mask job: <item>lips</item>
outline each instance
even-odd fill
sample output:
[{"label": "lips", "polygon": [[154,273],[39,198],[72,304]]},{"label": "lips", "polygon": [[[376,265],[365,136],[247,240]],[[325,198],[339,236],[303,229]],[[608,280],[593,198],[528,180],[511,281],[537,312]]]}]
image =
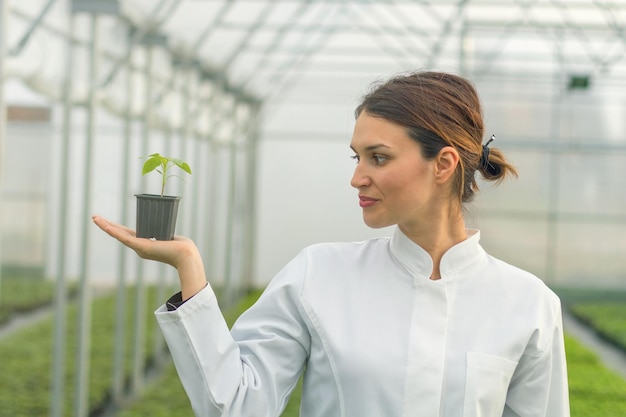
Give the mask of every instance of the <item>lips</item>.
[{"label": "lips", "polygon": [[374,198],[363,196],[359,196],[359,203],[360,207],[365,208],[369,207],[375,204],[378,200]]}]

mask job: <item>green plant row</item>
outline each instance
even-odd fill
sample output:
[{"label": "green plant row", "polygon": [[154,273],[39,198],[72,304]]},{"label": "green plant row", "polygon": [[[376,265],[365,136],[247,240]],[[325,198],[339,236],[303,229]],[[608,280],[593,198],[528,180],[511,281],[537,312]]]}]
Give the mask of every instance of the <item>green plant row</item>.
[{"label": "green plant row", "polygon": [[626,302],[581,302],[570,305],[569,308],[573,315],[586,324],[591,327],[601,336],[606,340],[617,346],[626,352]]},{"label": "green plant row", "polygon": [[603,417],[626,416],[626,380],[602,365],[598,357],[583,346],[573,338],[566,335],[566,348],[568,364],[568,374],[570,395],[571,417]]},{"label": "green plant row", "polygon": [[[43,416],[49,413],[51,401],[51,385],[54,323],[52,317],[20,330],[0,342],[0,358],[2,358],[2,369],[0,379],[0,417]],[[100,407],[109,400],[113,377],[113,368],[115,313],[116,305],[114,295],[93,300],[91,314],[92,318],[91,327],[89,386],[88,400],[91,410]],[[64,415],[72,415],[73,398],[75,397],[75,383],[78,311],[76,306],[72,304],[68,307],[65,364]],[[133,325],[134,319],[134,289],[129,289],[127,294],[125,344],[125,373],[130,376],[132,367],[132,353],[133,334],[137,333]],[[154,326],[152,313],[155,308],[154,291],[149,289],[146,294],[146,314],[144,355],[149,359],[154,353]]]},{"label": "green plant row", "polygon": [[[626,415],[626,381],[602,365],[598,357],[570,336],[566,335],[566,347],[567,353],[572,417],[612,417]],[[148,389],[140,400],[119,414],[119,417],[140,417],[149,415],[154,417],[185,416],[193,416],[190,405],[173,365],[170,365],[162,376]],[[295,390],[288,405],[281,417],[297,417],[298,413],[301,391],[301,384]],[[255,301],[259,293],[253,293],[248,297],[233,310],[229,311],[227,317],[229,324]]]},{"label": "green plant row", "polygon": [[[43,306],[51,305],[54,297],[55,285],[53,281],[20,277],[12,277],[2,277],[0,284],[0,325],[4,323],[10,319],[12,315],[19,313],[28,312]],[[68,291],[70,296],[75,293],[75,286],[72,286]]]}]

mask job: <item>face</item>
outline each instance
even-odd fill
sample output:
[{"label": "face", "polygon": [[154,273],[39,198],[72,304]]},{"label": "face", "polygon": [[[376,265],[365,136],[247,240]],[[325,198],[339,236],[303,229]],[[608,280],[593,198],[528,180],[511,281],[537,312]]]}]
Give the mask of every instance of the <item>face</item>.
[{"label": "face", "polygon": [[351,183],[359,192],[359,203],[362,208],[365,223],[373,229],[397,224],[404,228],[413,228],[429,218],[429,212],[435,209],[435,198],[437,190],[436,173],[436,162],[427,160],[422,156],[419,144],[410,138],[404,128],[382,118],[371,116],[362,111],[356,122],[351,147],[355,153],[357,164]]}]

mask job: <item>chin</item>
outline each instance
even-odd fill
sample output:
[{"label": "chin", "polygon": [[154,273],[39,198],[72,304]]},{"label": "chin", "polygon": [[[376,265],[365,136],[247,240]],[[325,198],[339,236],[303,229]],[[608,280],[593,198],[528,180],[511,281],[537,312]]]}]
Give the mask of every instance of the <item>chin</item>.
[{"label": "chin", "polygon": [[363,218],[365,224],[369,227],[373,229],[378,229],[387,227],[392,225],[395,223],[393,223],[379,219],[367,218],[365,215]]}]

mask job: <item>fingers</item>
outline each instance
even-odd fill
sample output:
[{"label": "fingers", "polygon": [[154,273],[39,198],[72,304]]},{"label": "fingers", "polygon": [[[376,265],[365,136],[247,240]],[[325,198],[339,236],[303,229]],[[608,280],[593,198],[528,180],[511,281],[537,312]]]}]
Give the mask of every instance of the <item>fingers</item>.
[{"label": "fingers", "polygon": [[134,250],[137,250],[140,243],[140,239],[136,238],[136,234],[134,230],[125,226],[112,222],[100,216],[93,216],[92,219],[95,224],[106,233],[120,242]]},{"label": "fingers", "polygon": [[106,233],[110,236],[113,237],[123,243],[127,242],[129,237],[135,237],[135,232],[127,227],[110,221],[102,217],[97,216],[93,216],[92,219],[95,224]]},{"label": "fingers", "polygon": [[113,233],[122,232],[134,237],[136,234],[135,230],[126,226],[112,222],[102,217],[94,215],[92,218],[93,222],[104,231],[109,234]]},{"label": "fingers", "polygon": [[120,224],[108,220],[99,216],[93,216],[92,219],[95,224],[106,233],[128,247],[132,249],[142,258],[148,258],[150,249],[149,248],[148,243],[153,243],[146,239],[137,239],[135,230]]}]

